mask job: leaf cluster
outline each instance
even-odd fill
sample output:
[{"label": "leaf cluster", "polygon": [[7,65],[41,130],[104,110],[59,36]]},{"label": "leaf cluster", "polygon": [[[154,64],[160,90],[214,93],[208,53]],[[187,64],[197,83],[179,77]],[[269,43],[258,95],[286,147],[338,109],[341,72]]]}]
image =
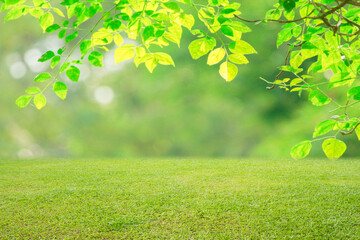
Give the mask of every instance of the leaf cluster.
[{"label": "leaf cluster", "polygon": [[[101,0],[63,0],[58,4],[43,0],[0,0],[1,12],[5,13],[5,21],[15,20],[25,15],[36,17],[43,32],[55,34],[64,41],[64,46],[58,49],[47,51],[39,58],[39,62],[49,62],[52,71],[38,74],[33,80],[36,85],[25,90],[26,94],[16,99],[16,103],[21,109],[33,102],[36,108],[41,109],[46,105],[45,91],[51,86],[54,93],[63,100],[67,97],[68,87],[62,76],[66,76],[71,82],[79,82],[81,73],[79,65],[86,61],[95,67],[103,67],[104,52],[114,49],[114,63],[119,64],[125,61],[133,61],[137,68],[142,64],[152,73],[158,65],[176,65],[171,56],[164,49],[173,43],[180,47],[183,31],[188,31],[193,35],[193,39],[187,46],[192,59],[207,57],[207,65],[218,65],[219,73],[222,78],[229,82],[235,79],[239,71],[237,66],[248,63],[247,55],[257,53],[255,49],[241,37],[251,31],[250,23],[261,23],[276,22],[282,24],[282,29],[277,35],[277,47],[285,46],[289,49],[283,65],[279,67],[279,74],[271,81],[263,79],[271,85],[267,89],[278,87],[287,91],[296,93],[300,96],[306,95],[310,103],[318,107],[331,104],[335,106],[334,112],[340,113],[320,123],[314,129],[313,140],[300,143],[291,150],[291,155],[295,158],[303,158],[309,154],[313,141],[323,141],[323,150],[328,158],[337,159],[346,151],[346,144],[337,139],[338,135],[360,134],[360,119],[358,115],[351,116],[349,110],[360,102],[360,88],[358,81],[358,75],[360,71],[360,41],[358,37],[360,33],[360,3],[356,0],[279,0],[265,15],[264,19],[248,20],[241,17],[240,2],[225,0],[209,0],[205,4],[191,0],[119,0],[108,2]],[[332,90],[339,87],[345,96],[332,96]],[[318,75],[327,73],[332,76],[325,81]],[[78,59],[73,56],[74,51],[79,51],[82,55]],[[196,11],[195,15],[187,12],[188,8]],[[202,27],[194,28],[195,23],[201,23]],[[161,51],[152,51],[160,47]]]}]

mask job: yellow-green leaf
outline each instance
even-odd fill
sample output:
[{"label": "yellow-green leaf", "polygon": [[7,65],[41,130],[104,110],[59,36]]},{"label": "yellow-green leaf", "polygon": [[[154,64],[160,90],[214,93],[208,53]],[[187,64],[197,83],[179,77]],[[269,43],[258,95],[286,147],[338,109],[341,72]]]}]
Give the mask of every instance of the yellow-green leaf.
[{"label": "yellow-green leaf", "polygon": [[188,48],[193,59],[197,59],[205,55],[213,49],[216,45],[216,40],[213,38],[209,37],[205,37],[205,38],[198,39],[193,41],[190,43]]},{"label": "yellow-green leaf", "polygon": [[148,69],[151,74],[157,65],[159,61],[159,60],[156,59],[154,55],[153,57],[145,62],[145,65],[147,69]]},{"label": "yellow-green leaf", "polygon": [[44,11],[40,8],[30,8],[29,11],[30,15],[32,15],[33,17],[40,18],[43,14],[44,16]]},{"label": "yellow-green leaf", "polygon": [[78,68],[75,66],[71,65],[68,69],[67,68],[66,75],[71,81],[78,82],[80,76],[80,72],[79,68]]},{"label": "yellow-green leaf", "polygon": [[109,31],[103,28],[101,29],[100,29],[92,35],[91,40],[91,45],[94,46],[101,45],[105,45],[109,44],[113,41],[113,37]]},{"label": "yellow-green leaf", "polygon": [[56,8],[51,9],[57,14],[62,17],[65,17],[63,13],[60,9]]},{"label": "yellow-green leaf", "polygon": [[299,83],[303,82],[303,80],[299,78],[296,78],[292,80],[290,84],[290,87],[294,87],[293,86],[298,84]]},{"label": "yellow-green leaf", "polygon": [[116,49],[114,54],[115,60],[115,64],[117,64],[123,61],[131,59],[135,56],[135,52],[133,48],[134,45],[132,44],[126,44]]},{"label": "yellow-green leaf", "polygon": [[44,95],[40,93],[40,94],[35,95],[34,100],[34,104],[36,107],[36,108],[40,110],[41,109],[46,105],[46,99]]},{"label": "yellow-green leaf", "polygon": [[52,14],[48,12],[46,13],[40,17],[39,22],[39,23],[45,33],[45,31],[46,29],[53,24],[54,20],[54,18]]},{"label": "yellow-green leaf", "polygon": [[257,53],[255,49],[248,43],[242,40],[237,40],[237,41],[230,43],[229,46],[230,51],[234,53],[247,54],[252,54]]},{"label": "yellow-green leaf", "polygon": [[51,63],[50,65],[52,69],[60,63],[61,57],[60,56],[56,56],[52,58]]},{"label": "yellow-green leaf", "polygon": [[179,20],[181,24],[182,25],[190,30],[191,30],[195,22],[195,20],[193,16],[189,14],[182,14],[181,16],[180,14]]},{"label": "yellow-green leaf", "polygon": [[24,96],[20,96],[15,102],[15,103],[19,108],[23,108],[27,106],[31,100],[33,96],[29,95],[22,95]]},{"label": "yellow-green leaf", "polygon": [[48,73],[41,73],[39,74],[35,77],[33,81],[36,82],[42,82],[47,81],[47,80],[52,78],[52,76]]},{"label": "yellow-green leaf", "polygon": [[217,48],[210,52],[210,53],[207,60],[207,64],[209,65],[213,65],[219,63],[225,56],[225,50],[222,48]]},{"label": "yellow-green leaf", "polygon": [[118,46],[121,46],[124,42],[123,37],[118,33],[113,36],[115,44]]},{"label": "yellow-green leaf", "polygon": [[237,66],[229,62],[225,62],[220,65],[220,69],[219,72],[222,77],[228,82],[233,80],[237,74],[238,73],[238,69]]},{"label": "yellow-green leaf", "polygon": [[9,10],[5,17],[5,22],[10,20],[14,20],[22,16],[23,14],[24,16],[24,12],[25,6],[17,6]]},{"label": "yellow-green leaf", "polygon": [[182,29],[180,24],[173,23],[172,25],[171,25],[167,28],[168,32],[166,32],[165,31],[164,36],[166,39],[175,43],[179,46],[180,46],[180,42],[182,34]]},{"label": "yellow-green leaf", "polygon": [[53,86],[53,90],[56,94],[59,97],[64,100],[65,99],[67,95],[67,90],[68,92],[66,84],[62,82],[55,82]]},{"label": "yellow-green leaf", "polygon": [[304,141],[296,145],[292,148],[290,153],[291,155],[294,159],[300,159],[304,158],[309,154],[312,147],[312,145],[310,141]]},{"label": "yellow-green leaf", "polygon": [[238,53],[233,54],[229,55],[229,60],[234,63],[237,64],[245,64],[249,63],[248,59],[242,54]]},{"label": "yellow-green leaf", "polygon": [[323,142],[322,147],[324,152],[329,159],[335,160],[339,158],[343,155],[347,148],[345,143],[340,140],[332,138],[328,139],[327,139]]},{"label": "yellow-green leaf", "polygon": [[160,52],[156,53],[155,52],[155,56],[159,63],[163,65],[171,65],[175,67],[175,64],[171,56],[168,54]]},{"label": "yellow-green leaf", "polygon": [[355,131],[357,136],[360,142],[360,126],[357,126],[356,130]]},{"label": "yellow-green leaf", "polygon": [[40,93],[40,89],[37,87],[29,87],[25,92],[28,94],[32,95],[35,94]]},{"label": "yellow-green leaf", "polygon": [[331,120],[326,120],[320,123],[316,126],[313,134],[313,138],[323,135],[331,131],[332,131],[335,126],[337,122],[336,120],[330,119]]}]

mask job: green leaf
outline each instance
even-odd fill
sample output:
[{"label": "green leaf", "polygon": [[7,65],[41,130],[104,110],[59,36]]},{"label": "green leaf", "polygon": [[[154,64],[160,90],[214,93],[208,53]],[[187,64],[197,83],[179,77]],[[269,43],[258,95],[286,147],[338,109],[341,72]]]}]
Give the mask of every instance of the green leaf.
[{"label": "green leaf", "polygon": [[126,44],[116,49],[114,55],[115,60],[115,64],[117,64],[123,61],[131,59],[135,56],[135,52],[133,48],[134,47],[136,47],[132,44]]},{"label": "green leaf", "polygon": [[[156,13],[151,16],[154,20],[162,22],[163,21],[169,21],[170,19],[168,15],[164,13]],[[122,19],[124,18],[122,17],[121,17]],[[127,15],[126,17],[128,17]]]},{"label": "green leaf", "polygon": [[65,44],[66,44],[74,40],[78,35],[78,31],[76,31],[71,34],[65,37]]},{"label": "green leaf", "polygon": [[283,42],[287,42],[288,41],[292,38],[293,34],[292,33],[292,29],[291,29],[285,28],[287,29],[284,29],[278,33],[277,43],[277,47],[279,47]]},{"label": "green leaf", "polygon": [[64,46],[63,48],[59,48],[57,51],[57,54],[62,55],[63,53],[66,49]]},{"label": "green leaf", "polygon": [[45,62],[49,60],[55,56],[55,53],[52,51],[47,51],[46,53],[41,56],[38,60],[38,62]]},{"label": "green leaf", "polygon": [[343,155],[347,148],[345,143],[340,140],[332,138],[328,139],[327,139],[323,142],[322,147],[324,152],[329,159],[331,159],[335,160],[339,158]]},{"label": "green leaf", "polygon": [[42,94],[37,94],[36,96],[35,94],[34,100],[34,104],[36,107],[36,108],[40,110],[41,109],[46,105],[46,99],[44,95]]},{"label": "green leaf", "polygon": [[222,25],[220,29],[223,34],[227,36],[233,37],[234,35],[233,29],[229,26],[227,25]]},{"label": "green leaf", "polygon": [[48,27],[47,27],[45,31],[48,33],[54,32],[55,31],[61,28],[60,27],[58,24],[54,24],[52,25]]},{"label": "green leaf", "polygon": [[90,51],[92,42],[91,40],[84,40],[80,45],[80,49],[82,57],[82,58]]},{"label": "green leaf", "polygon": [[154,37],[155,37],[155,30],[153,26],[151,24],[150,26],[146,26],[144,30],[143,31],[143,35],[142,33],[143,39],[144,42]]},{"label": "green leaf", "polygon": [[[354,81],[355,75],[352,73],[345,71],[335,73],[330,79],[329,82],[329,88],[332,88],[342,86],[348,84],[348,85],[352,85],[353,81]],[[335,58],[331,60],[329,60],[333,54],[329,54],[329,56],[326,60],[325,57],[327,55],[323,55],[322,58],[322,69],[326,69],[331,68],[331,65],[338,65],[341,61],[341,57]],[[351,71],[353,70],[348,69]],[[327,66],[324,65],[327,64]]]},{"label": "green leaf", "polygon": [[265,19],[272,19],[277,20],[281,17],[282,13],[282,10],[278,9],[272,9],[268,11],[267,12],[265,16]]},{"label": "green leaf", "polygon": [[208,1],[210,5],[216,6],[219,5],[219,0],[210,0]]},{"label": "green leaf", "polygon": [[102,67],[103,65],[103,56],[100,52],[94,51],[89,55],[88,59],[91,64],[97,67]]},{"label": "green leaf", "polygon": [[210,52],[210,53],[207,60],[207,64],[209,65],[213,65],[218,63],[225,57],[225,53],[226,54],[224,49],[222,48],[217,48]]},{"label": "green leaf", "polygon": [[313,138],[323,135],[333,130],[333,129],[337,123],[337,121],[333,120],[326,120],[320,123],[316,126],[313,134]]},{"label": "green leaf", "polygon": [[77,64],[82,64],[82,61],[80,60],[74,60],[70,63]]},{"label": "green leaf", "polygon": [[171,10],[175,12],[180,12],[181,10],[178,5],[177,3],[173,2],[166,2],[162,4],[164,5],[163,6],[166,8]]},{"label": "green leaf", "polygon": [[69,20],[66,20],[62,22],[62,26],[66,28],[66,26],[67,28],[69,24]]},{"label": "green leaf", "polygon": [[225,9],[224,9],[219,13],[222,14],[228,14],[236,12],[236,10],[235,9],[227,8]]},{"label": "green leaf", "polygon": [[324,95],[320,91],[316,90],[313,90],[309,95],[309,99],[312,103],[313,105],[318,106],[322,106],[330,103],[331,101],[332,100],[328,97]]},{"label": "green leaf", "polygon": [[69,6],[74,4],[80,1],[78,0],[63,0],[65,1],[61,2],[62,5]]},{"label": "green leaf", "polygon": [[109,28],[114,31],[120,30],[119,29],[122,23],[120,20],[116,19],[112,20],[108,25],[108,29]]},{"label": "green leaf", "polygon": [[77,82],[78,82],[80,75],[80,70],[75,66],[71,65],[66,72],[67,77],[72,81]]},{"label": "green leaf", "polygon": [[89,16],[90,18],[94,16],[97,13],[103,11],[102,5],[99,3],[91,3],[90,7],[89,8]]},{"label": "green leaf", "polygon": [[309,154],[312,147],[312,143],[309,141],[304,141],[296,145],[292,148],[290,153],[293,158],[296,159],[300,159],[304,158]]},{"label": "green leaf", "polygon": [[295,2],[297,1],[293,0],[280,0],[279,2],[284,8],[287,12],[288,12],[292,11],[293,7],[294,9],[296,4]]},{"label": "green leaf", "polygon": [[52,69],[59,64],[59,63],[61,59],[61,57],[60,56],[56,56],[52,58],[51,63],[50,65]]},{"label": "green leaf", "polygon": [[222,63],[220,66],[219,72],[222,77],[228,82],[233,80],[236,76],[238,72],[238,70],[237,66],[231,63],[226,61],[227,62]]},{"label": "green leaf", "polygon": [[66,63],[63,63],[59,70],[59,73],[61,73],[68,69],[68,68],[70,65],[70,63],[68,62],[64,62]]},{"label": "green leaf", "polygon": [[40,74],[39,74],[35,77],[33,81],[36,82],[43,82],[53,77],[48,73],[42,73]]},{"label": "green leaf", "polygon": [[28,94],[33,95],[31,94],[36,94],[40,92],[40,89],[37,87],[29,87],[25,92]]},{"label": "green leaf", "polygon": [[193,59],[197,59],[205,55],[210,51],[216,46],[216,41],[214,38],[206,37],[207,38],[203,38],[192,41],[189,46],[189,50],[191,55]]},{"label": "green leaf", "polygon": [[53,90],[56,94],[59,97],[64,100],[66,98],[68,89],[67,88],[66,84],[62,82],[55,82],[53,86]]},{"label": "green leaf", "polygon": [[58,36],[60,39],[64,38],[66,34],[66,29],[63,29],[59,31]]},{"label": "green leaf", "polygon": [[22,0],[6,0],[5,3],[7,7],[10,7],[15,5],[20,4],[26,1]]},{"label": "green leaf", "polygon": [[347,94],[349,100],[350,99],[351,99],[352,96],[354,99],[355,100],[360,100],[360,86],[356,86],[358,87],[354,87],[349,90]]},{"label": "green leaf", "polygon": [[28,95],[22,95],[24,96],[20,96],[15,102],[15,103],[19,108],[23,108],[27,106],[30,102],[33,97],[34,96]]},{"label": "green leaf", "polygon": [[299,66],[302,64],[303,60],[302,56],[301,56],[299,51],[293,51],[290,56],[291,56],[290,59],[290,65],[295,68],[301,67]]}]

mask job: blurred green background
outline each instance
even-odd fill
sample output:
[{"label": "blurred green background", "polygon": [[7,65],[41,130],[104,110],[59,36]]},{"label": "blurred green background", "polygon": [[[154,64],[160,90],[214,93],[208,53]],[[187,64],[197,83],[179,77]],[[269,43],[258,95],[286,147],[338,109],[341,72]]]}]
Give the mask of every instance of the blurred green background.
[{"label": "blurred green background", "polygon": [[[67,100],[61,101],[49,90],[47,94],[48,104],[41,112],[32,107],[18,109],[14,103],[15,99],[22,94],[27,87],[32,86],[32,79],[37,73],[47,69],[48,64],[39,64],[35,61],[46,50],[55,50],[63,44],[55,35],[43,35],[35,18],[27,17],[4,24],[2,13],[0,21],[0,158],[65,157],[161,157],[169,156],[216,157],[289,157],[290,147],[302,140],[310,139],[314,125],[330,116],[329,109],[312,106],[305,99],[278,89],[265,91],[266,84],[258,77],[273,79],[278,72],[276,68],[283,63],[287,48],[275,49],[276,35],[281,25],[276,24],[252,25],[254,32],[245,34],[243,38],[252,44],[260,53],[249,57],[250,63],[240,67],[238,77],[230,83],[223,81],[218,73],[218,66],[207,67],[205,56],[197,61],[192,60],[186,46],[194,37],[186,31],[180,50],[174,44],[167,50],[175,60],[176,68],[160,66],[150,75],[143,65],[136,69],[133,63],[114,66],[112,52],[107,53],[105,60],[106,67],[99,69],[85,65],[81,66],[82,75],[80,83],[71,84]],[[241,1],[243,16],[250,19],[260,19],[275,1]],[[355,137],[346,137],[348,148],[346,156],[359,156],[360,152]],[[324,156],[318,143],[310,156]]]}]

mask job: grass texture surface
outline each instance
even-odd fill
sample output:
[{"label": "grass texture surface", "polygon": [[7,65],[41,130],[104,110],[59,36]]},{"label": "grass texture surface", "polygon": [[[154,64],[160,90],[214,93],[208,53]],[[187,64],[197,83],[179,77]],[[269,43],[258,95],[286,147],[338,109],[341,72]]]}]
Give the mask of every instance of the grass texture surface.
[{"label": "grass texture surface", "polygon": [[301,160],[210,159],[44,159],[42,160],[0,160],[0,239],[360,239],[360,160]]}]

